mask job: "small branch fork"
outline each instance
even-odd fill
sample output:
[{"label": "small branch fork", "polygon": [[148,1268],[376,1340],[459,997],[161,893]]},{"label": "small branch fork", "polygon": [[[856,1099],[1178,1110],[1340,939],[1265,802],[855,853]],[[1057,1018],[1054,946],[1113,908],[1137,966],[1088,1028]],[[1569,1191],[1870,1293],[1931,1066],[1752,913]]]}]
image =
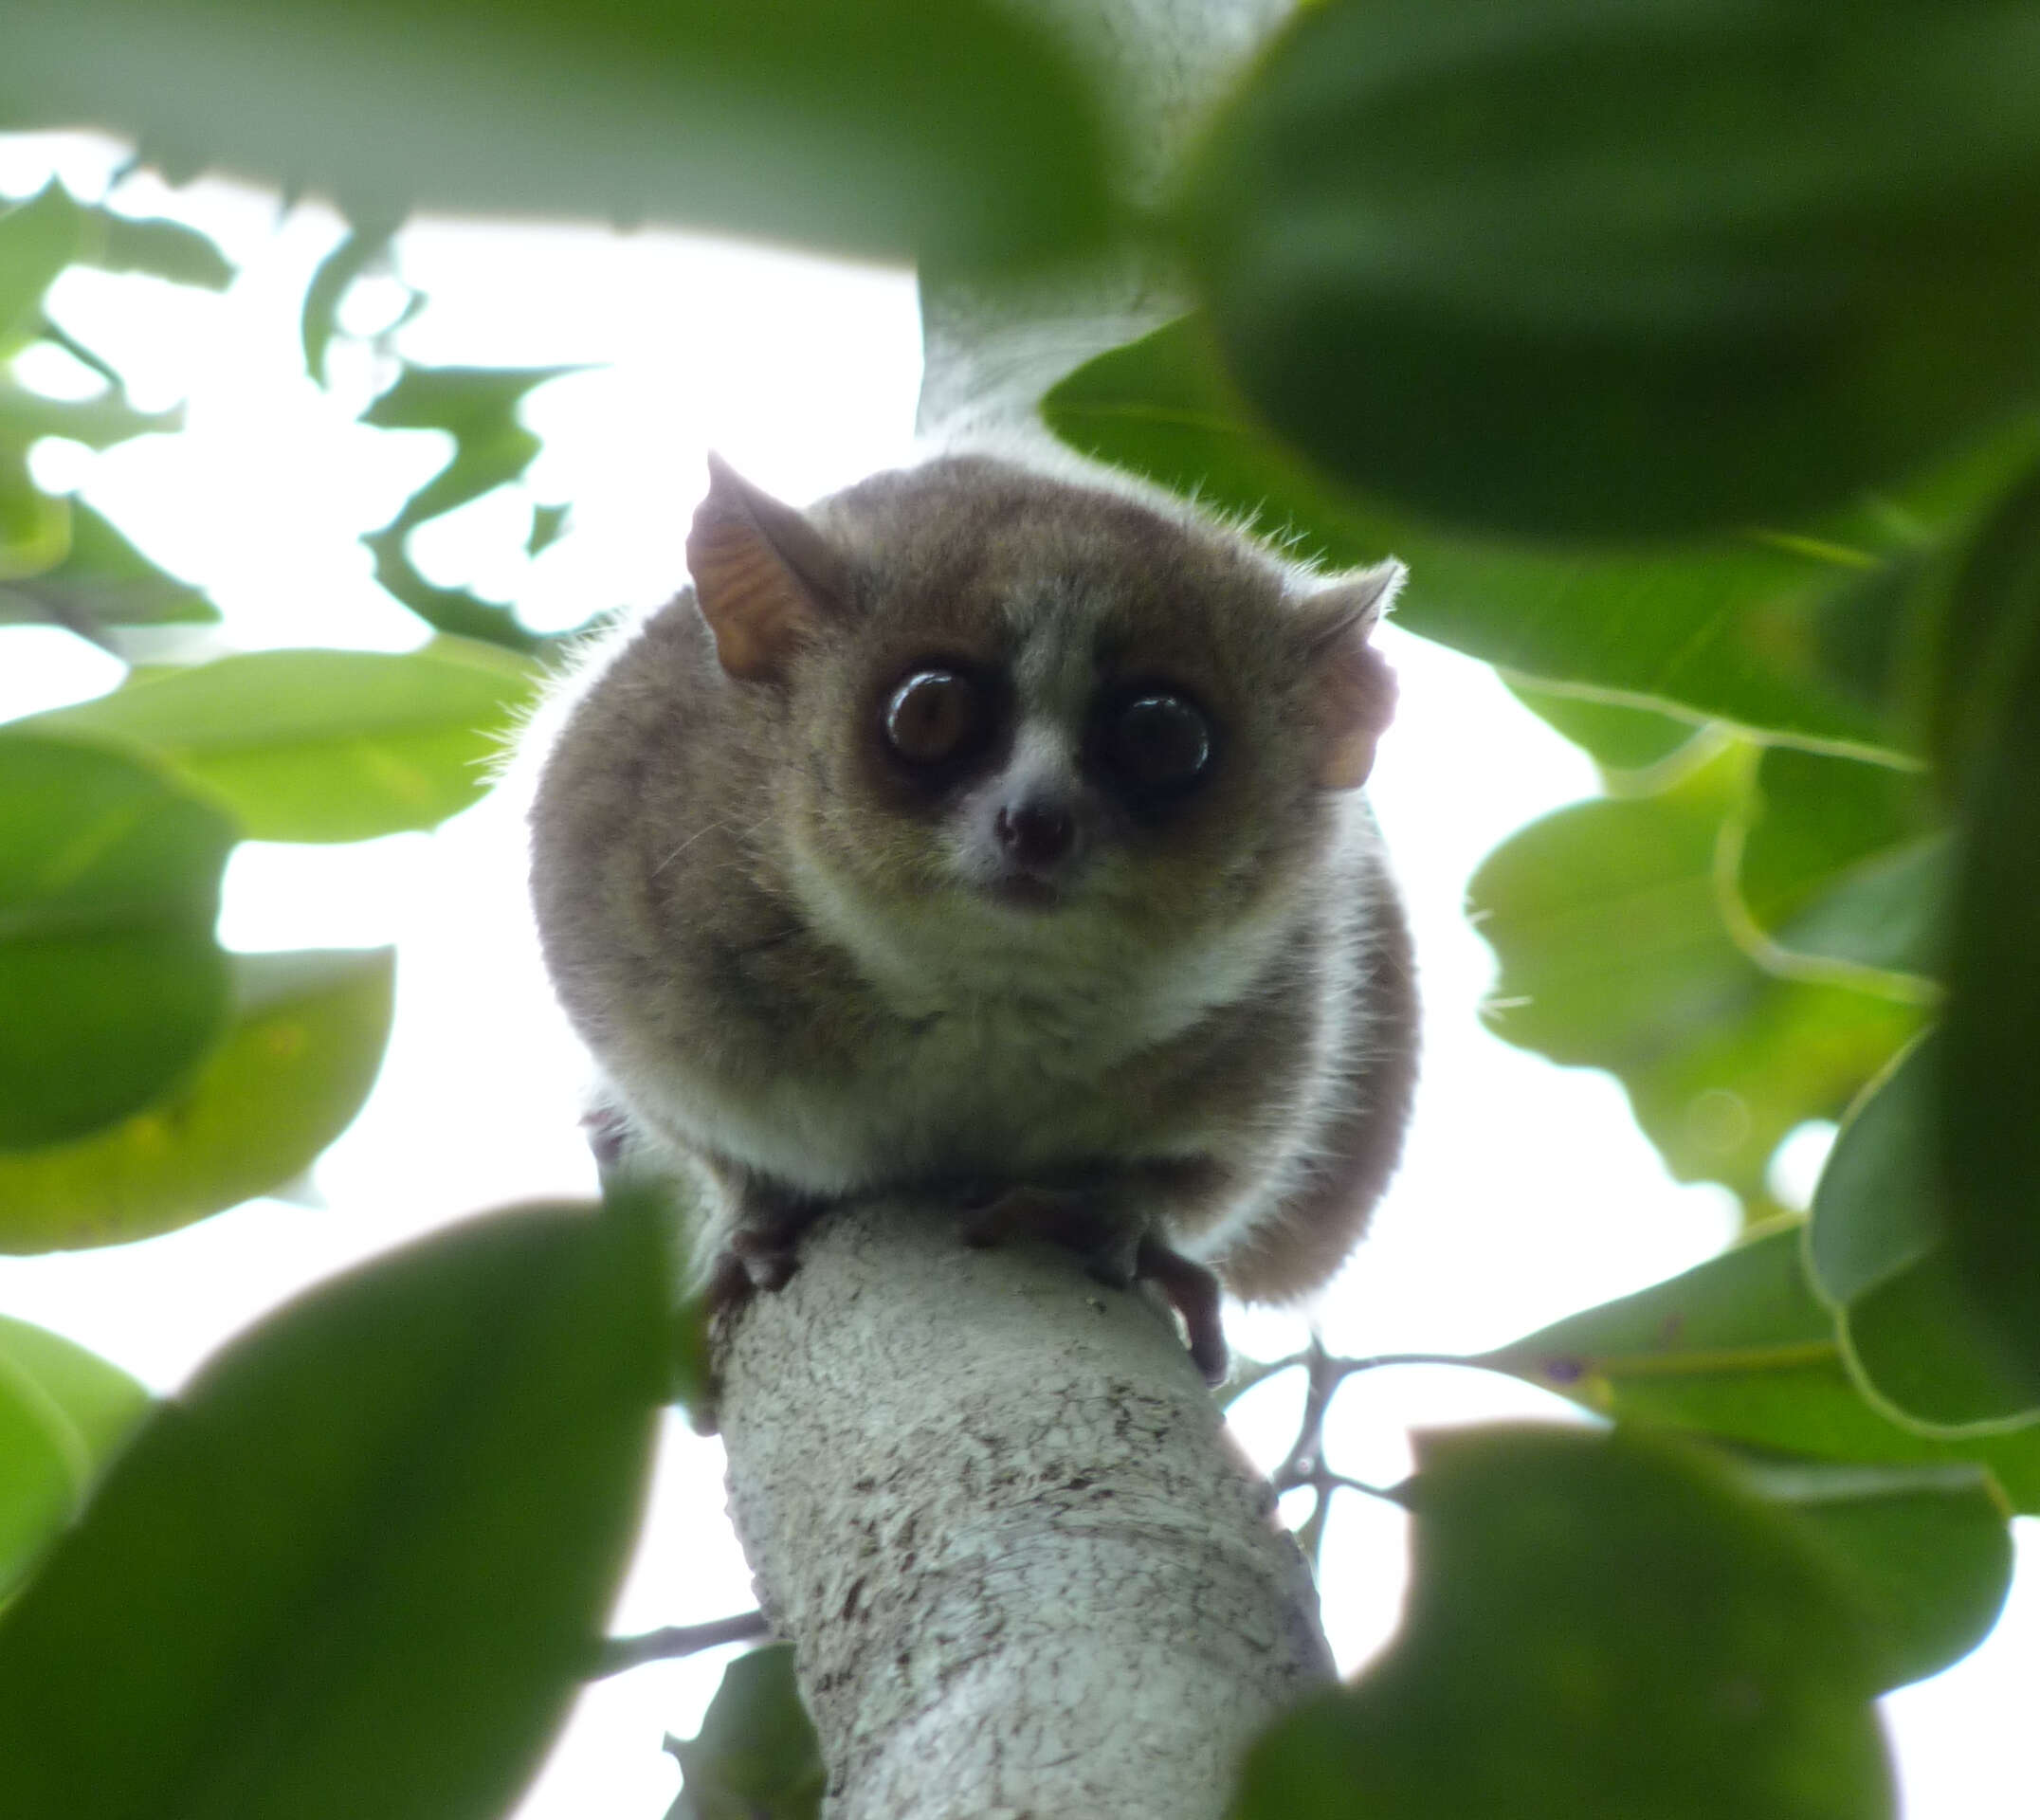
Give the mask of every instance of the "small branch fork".
[{"label": "small branch fork", "polygon": [[1376,1486],[1332,1470],[1325,1460],[1323,1429],[1331,1400],[1341,1384],[1351,1375],[1386,1367],[1412,1365],[1465,1365],[1470,1361],[1454,1355],[1411,1353],[1345,1357],[1330,1355],[1315,1333],[1307,1349],[1279,1360],[1247,1367],[1237,1383],[1228,1387],[1228,1402],[1275,1374],[1301,1365],[1306,1372],[1306,1397],[1298,1434],[1286,1457],[1269,1476],[1277,1495],[1308,1486],[1315,1495],[1311,1514],[1296,1532],[1298,1541],[1315,1567],[1320,1558],[1333,1492],[1342,1488],[1400,1504],[1401,1488]]}]

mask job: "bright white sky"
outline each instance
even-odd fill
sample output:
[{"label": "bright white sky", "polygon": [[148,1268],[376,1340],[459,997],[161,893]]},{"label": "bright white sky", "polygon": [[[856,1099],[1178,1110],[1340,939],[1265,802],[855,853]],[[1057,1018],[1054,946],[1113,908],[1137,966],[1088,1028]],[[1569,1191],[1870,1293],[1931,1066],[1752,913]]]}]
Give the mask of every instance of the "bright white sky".
[{"label": "bright white sky", "polygon": [[[800,502],[909,457],[920,345],[911,277],[663,232],[422,222],[400,238],[401,273],[431,300],[398,341],[420,363],[590,366],[534,393],[524,417],[546,440],[526,489],[503,489],[417,536],[413,555],[433,580],[516,601],[535,627],[567,626],[595,608],[654,606],[684,582],[682,544],[711,446],[774,493]],[[0,1309],[73,1337],[165,1392],[255,1315],[311,1282],[466,1210],[593,1185],[575,1122],[583,1063],[551,1005],[524,919],[516,809],[495,798],[437,832],[344,847],[243,846],[229,868],[222,939],[243,949],[400,942],[398,1017],[387,1065],[366,1112],[318,1166],[315,1206],[261,1201],[157,1240],[110,1250],[0,1261]],[[1371,789],[1414,913],[1427,996],[1426,1079],[1407,1164],[1368,1246],[1317,1310],[1335,1349],[1473,1352],[1673,1273],[1717,1250],[1734,1228],[1725,1195],[1669,1182],[1609,1077],[1553,1067],[1487,1037],[1474,1015],[1491,963],[1459,913],[1466,878],[1485,851],[1525,820],[1596,790],[1593,768],[1469,660],[1391,633],[1404,702]],[[57,318],[127,374],[142,408],[187,402],[187,430],[102,453],[46,443],[34,457],[45,485],[80,489],[162,565],[209,590],[231,646],[417,645],[422,628],[374,586],[356,535],[386,521],[444,456],[435,432],[373,432],[352,419],[391,375],[360,343],[336,342],[331,393],[304,377],[296,329],[303,285],[342,230],[332,212],[210,181],[174,191],[138,175],[117,191],[122,210],[174,215],[207,230],[242,269],[226,297],[77,269],[53,293]],[[1886,1702],[1910,1820],[2031,1820],[2025,1736],[2040,1679],[2040,1525],[2024,1521],[2022,1584],[1993,1640],[1961,1665]],[[521,1810],[521,1820],[659,1820],[679,1782],[661,1735],[691,1733],[721,1672],[722,1653],[639,1670],[592,1689]],[[722,1515],[719,1447],[673,1424],[619,1631],[718,1616],[751,1605],[746,1571]],[[1348,1385],[1330,1439],[1340,1469],[1383,1483],[1407,1471],[1409,1428],[1510,1414],[1560,1414],[1556,1399],[1484,1374],[1432,1369],[1385,1372]],[[1349,1497],[1335,1519],[1323,1574],[1327,1625],[1347,1665],[1376,1649],[1394,1626],[1404,1570],[1400,1516]],[[59,631],[0,628],[0,719],[99,693],[118,681],[116,664]],[[103,195],[120,149],[82,136],[0,136],[0,197],[30,194],[55,171],[82,199]],[[1270,1465],[1286,1447],[1298,1392],[1274,1384],[1248,1397],[1235,1421],[1254,1455]],[[534,562],[521,554],[530,500],[573,502],[570,535]],[[1261,1315],[1233,1322],[1235,1341],[1263,1357],[1293,1347],[1302,1320]],[[342,323],[370,334],[395,314],[395,284],[358,286]],[[1780,1191],[1805,1196],[1825,1144],[1817,1132],[1797,1146]],[[16,367],[23,381],[62,392],[82,372],[63,357]]]}]

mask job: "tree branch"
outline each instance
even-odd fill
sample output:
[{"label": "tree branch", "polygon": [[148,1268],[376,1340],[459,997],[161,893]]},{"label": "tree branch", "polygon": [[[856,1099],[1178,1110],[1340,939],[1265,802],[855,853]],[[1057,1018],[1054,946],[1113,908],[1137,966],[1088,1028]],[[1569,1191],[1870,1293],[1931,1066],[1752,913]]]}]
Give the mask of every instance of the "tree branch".
[{"label": "tree branch", "polygon": [[792,1284],[745,1305],[727,1342],[722,1412],[734,1515],[774,1630],[794,1640],[800,1678],[829,1764],[832,1820],[933,1820],[1001,1812],[1110,1813],[1121,1820],[1217,1820],[1244,1747],[1279,1710],[1333,1671],[1303,1558],[1273,1519],[1273,1493],[1236,1451],[1169,1318],[1145,1293],[1102,1288],[1067,1252],[1026,1243],[986,1253],[961,1245],[953,1210],[883,1202],[832,1213],[812,1234]]}]

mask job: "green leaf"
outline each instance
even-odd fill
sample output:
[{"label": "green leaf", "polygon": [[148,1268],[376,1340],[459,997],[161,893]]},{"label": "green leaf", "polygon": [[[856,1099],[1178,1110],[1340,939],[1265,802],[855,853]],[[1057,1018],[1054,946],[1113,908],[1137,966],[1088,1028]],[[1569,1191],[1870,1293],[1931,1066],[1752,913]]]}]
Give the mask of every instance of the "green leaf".
[{"label": "green leaf", "polygon": [[6,356],[29,337],[41,312],[41,300],[49,285],[75,255],[81,228],[76,204],[54,179],[33,197],[0,210],[0,357]]},{"label": "green leaf", "polygon": [[1992,1631],[2009,1592],[2014,1565],[2013,1546],[2001,1496],[1983,1469],[1975,1466],[1870,1467],[1746,1460],[1739,1465],[1743,1483],[1797,1519],[1865,1619],[1873,1642],[1876,1684],[1882,1691],[1940,1672],[1974,1649]]},{"label": "green leaf", "polygon": [[239,1008],[231,1025],[189,1084],[108,1130],[72,1143],[0,1155],[0,1252],[31,1252],[124,1243],[191,1223],[291,1182],[353,1121],[373,1084],[388,1039],[393,993],[393,955],[375,951],[234,956]]},{"label": "green leaf", "polygon": [[1511,1815],[1513,1820],[1577,1820],[1590,1814],[1699,1820],[1746,1813],[1771,1820],[1874,1820],[1892,1811],[1888,1772],[1869,1696],[1875,1683],[1871,1646],[1854,1607],[1805,1534],[1698,1452],[1635,1434],[1522,1425],[1423,1436],[1418,1477],[1406,1494],[1415,1520],[1405,1627],[1393,1647],[1352,1686],[1315,1697],[1275,1726],[1249,1753],[1233,1820],[1436,1820],[1439,1815]]},{"label": "green leaf", "polygon": [[[46,495],[34,483],[21,451],[8,447],[0,439],[0,583],[14,575],[36,573],[61,559],[64,544],[64,510],[63,502]],[[5,383],[0,381],[0,395],[5,393]]]},{"label": "green leaf", "polygon": [[2011,1372],[1986,1336],[1978,1336],[1976,1313],[1949,1247],[1945,1201],[1932,1167],[1941,1043],[1931,1031],[1865,1095],[1845,1124],[1815,1192],[1807,1259],[1821,1296],[1836,1310],[1846,1358],[1865,1392],[1903,1421],[1934,1429],[2040,1421],[2040,1399]]},{"label": "green leaf", "polygon": [[132,272],[216,290],[228,287],[235,270],[210,239],[194,228],[167,219],[137,218],[76,200],[53,178],[35,197],[0,212],[0,344],[19,335],[32,306],[65,264],[84,264],[114,272]]},{"label": "green leaf", "polygon": [[0,1757],[15,1810],[79,1820],[463,1820],[503,1812],[571,1703],[625,1565],[649,1463],[665,1344],[662,1248],[651,1225],[552,1206],[487,1217],[446,1230],[314,1290],[236,1340],[150,1421],[117,1463],[84,1515],[0,1622]]},{"label": "green leaf", "polygon": [[542,445],[519,420],[519,407],[529,393],[551,379],[581,370],[572,366],[517,369],[406,366],[396,382],[363,412],[361,422],[382,428],[441,430],[454,438],[454,455],[408,503],[398,522],[408,527],[460,506],[521,475]]},{"label": "green leaf", "polygon": [[1042,413],[1056,435],[1087,453],[1296,540],[1297,554],[1339,567],[1365,564],[1392,552],[1409,563],[1412,578],[1396,610],[1402,627],[1573,696],[1674,711],[1813,747],[1873,754],[1910,750],[1919,742],[1911,703],[1897,673],[1921,555],[1994,499],[2009,477],[2031,462],[2040,418],[1869,509],[1787,530],[1750,529],[1669,547],[1574,547],[1448,533],[1417,517],[1350,491],[1312,470],[1265,425],[1221,373],[1204,322],[1189,317],[1082,366],[1046,394]]},{"label": "green leaf", "polygon": [[39,340],[56,348],[94,373],[108,387],[118,388],[124,384],[120,373],[107,359],[84,341],[74,336],[49,317],[46,308],[38,327]]},{"label": "green leaf", "polygon": [[2040,464],[2017,474],[1951,558],[1948,583],[1936,592],[1924,665],[1931,673],[1925,702],[1926,744],[1952,792],[1972,776],[1992,746],[1998,719],[2010,710],[2006,695],[2017,677],[2032,627],[2032,605],[2040,595]]},{"label": "green leaf", "polygon": [[64,1445],[66,1438],[33,1385],[18,1384],[5,1360],[0,1360],[0,1609],[52,1537],[62,1529],[80,1502],[82,1489],[76,1461]]},{"label": "green leaf", "polygon": [[1883,765],[1775,747],[1761,755],[1751,792],[1731,833],[1734,892],[1763,958],[1775,971],[1789,972],[1806,962],[1806,977],[1831,962],[1831,976],[1921,998],[1929,996],[1922,980],[1942,971],[1949,861],[1948,839],[1941,810],[1923,774]]},{"label": "green leaf", "polygon": [[66,1339],[24,1321],[0,1315],[0,1607],[46,1546],[76,1515],[99,1474],[151,1406],[149,1393],[124,1372]]},{"label": "green leaf", "polygon": [[1606,774],[1653,773],[1685,755],[1700,755],[1703,724],[1651,709],[1553,691],[1527,681],[1503,678],[1513,694],[1557,733],[1584,750]]},{"label": "green leaf", "polygon": [[79,244],[73,261],[118,273],[135,273],[221,292],[231,283],[235,268],[209,237],[189,226],[166,219],[130,217],[100,207],[76,205],[80,221]]},{"label": "green leaf", "polygon": [[1721,1441],[1831,1461],[1894,1465],[1974,1463],[1988,1468],[2014,1510],[2040,1515],[2040,1429],[1938,1440],[1901,1425],[1867,1403],[1844,1368],[1832,1316],[1814,1295],[1802,1264],[1803,1228],[1784,1224],[1665,1283],[1577,1314],[1472,1361],[1557,1392],[1598,1413],[1671,1428]]},{"label": "green leaf", "polygon": [[1992,431],[2040,392],[2040,19],[2019,0],[1950,7],[1916,0],[1838,9],[1655,0],[1586,8],[1568,0],[1331,0],[1301,12],[1213,128],[1186,224],[1213,318],[1240,382],[1279,429],[1334,471],[1442,519],[1537,537],[1679,533],[1817,513]]},{"label": "green leaf", "polygon": [[346,237],[322,260],[308,287],[301,311],[301,336],[307,373],[318,382],[324,383],[326,351],[336,331],[338,308],[355,280],[384,258],[401,220],[400,214],[392,213],[352,224]]},{"label": "green leaf", "polygon": [[532,664],[485,645],[443,639],[408,655],[318,649],[249,652],[196,665],[139,671],[111,695],[18,723],[31,729],[127,744],[148,752],[231,810],[247,839],[291,842],[347,842],[432,827],[478,801],[489,786],[487,767],[507,730],[535,697],[540,674]]},{"label": "green leaf", "polygon": [[[667,1399],[684,1410],[699,1434],[716,1433],[717,1375],[711,1329],[717,1298],[705,1286],[678,1300],[671,1322],[672,1346]],[[697,1242],[705,1212],[696,1185],[667,1174],[638,1172],[613,1152],[602,1162],[603,1148],[596,1146],[605,1203],[628,1210],[632,1216],[655,1220],[673,1236],[677,1249],[686,1253]]]},{"label": "green leaf", "polygon": [[41,437],[59,437],[101,449],[146,433],[170,433],[183,428],[182,407],[151,413],[136,410],[117,393],[78,400],[54,399],[0,379],[0,448],[22,450]]},{"label": "green leaf", "polygon": [[398,381],[363,414],[362,422],[383,428],[438,430],[452,436],[455,448],[447,463],[428,481],[387,526],[362,538],[373,557],[376,580],[437,629],[521,650],[537,649],[539,641],[519,624],[508,606],[483,601],[465,591],[437,588],[418,573],[408,553],[408,536],[418,526],[521,477],[542,445],[519,421],[519,407],[528,392],[551,379],[577,370],[570,367],[516,370],[406,367]]},{"label": "green leaf", "polygon": [[0,736],[0,1173],[9,1167],[6,1152],[78,1138],[137,1111],[188,1073],[214,1042],[227,1018],[228,965],[213,937],[221,873],[235,834],[228,821],[150,769],[120,755],[10,732]]},{"label": "green leaf", "polygon": [[1739,801],[1751,755],[1733,748],[1654,797],[1586,803],[1559,810],[1516,833],[1484,860],[1468,885],[1469,916],[1495,952],[1501,968],[1485,1021],[1500,1037],[1567,1065],[1605,1067],[1623,1083],[1640,1124],[1680,1180],[1720,1180],[1758,1211],[1771,1208],[1764,1171],[1781,1138],[1805,1120],[1835,1118],[1919,1026],[1916,1008],[1836,987],[1779,979],[1765,973],[1736,944],[1720,916],[1716,849],[1724,819]]},{"label": "green leaf", "polygon": [[104,517],[80,500],[50,500],[51,508],[68,521],[64,555],[54,566],[0,588],[0,623],[53,623],[97,637],[100,626],[216,623],[220,613],[200,592],[155,567]]},{"label": "green leaf", "polygon": [[571,506],[561,503],[535,505],[533,513],[533,521],[526,546],[527,555],[536,556],[551,546],[563,535],[571,515]]},{"label": "green leaf", "polygon": [[[2032,907],[2040,899],[2040,479],[2015,490],[1996,519],[1984,529],[1958,581],[1950,617],[1975,643],[1952,637],[1947,648],[1960,657],[1943,684],[1981,724],[1974,755],[1958,773],[1962,807],[1935,1144],[1953,1260],[1981,1333],[1992,1339],[2004,1370],[2040,1402],[2040,1220],[2034,1217],[2035,1186],[2040,1184],[2040,944],[2034,940]],[[1935,717],[1944,727],[1958,724],[1961,712],[1950,706]]]},{"label": "green leaf", "polygon": [[27,1322],[0,1314],[0,1370],[18,1393],[27,1385],[68,1431],[65,1447],[87,1464],[88,1477],[115,1454],[154,1402],[148,1391],[126,1372],[65,1338]]},{"label": "green leaf", "polygon": [[685,1783],[665,1820],[811,1820],[818,1814],[827,1777],[815,1733],[798,1691],[791,1644],[773,1644],[750,1651],[730,1663],[696,1737],[686,1741],[668,1736],[665,1747],[680,1761]]},{"label": "green leaf", "polygon": [[215,166],[333,193],[354,220],[412,205],[444,211],[681,219],[878,255],[972,261],[1054,255],[1091,243],[1111,212],[1100,112],[1056,36],[985,0],[867,0],[853,8],[805,0],[731,7],[705,0],[447,0],[424,10],[390,0],[302,0],[282,11],[258,0],[190,0],[167,11],[154,0],[76,0],[61,11],[12,18],[0,129],[92,123],[137,137],[173,177]]}]

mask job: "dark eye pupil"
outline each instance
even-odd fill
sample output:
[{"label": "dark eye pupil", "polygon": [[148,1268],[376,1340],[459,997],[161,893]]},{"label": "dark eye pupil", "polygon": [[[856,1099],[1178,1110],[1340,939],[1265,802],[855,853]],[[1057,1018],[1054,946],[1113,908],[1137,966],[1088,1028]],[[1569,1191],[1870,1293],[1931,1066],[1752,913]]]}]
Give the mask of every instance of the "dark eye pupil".
[{"label": "dark eye pupil", "polygon": [[888,743],[901,757],[916,765],[938,765],[957,756],[976,735],[982,720],[979,692],[969,679],[954,671],[929,670],[911,675],[891,694],[885,713],[884,727]]},{"label": "dark eye pupil", "polygon": [[1153,693],[1133,699],[1120,710],[1111,734],[1114,767],[1127,782],[1143,789],[1166,789],[1189,784],[1202,773],[1210,759],[1211,733],[1203,715],[1181,697]]}]

